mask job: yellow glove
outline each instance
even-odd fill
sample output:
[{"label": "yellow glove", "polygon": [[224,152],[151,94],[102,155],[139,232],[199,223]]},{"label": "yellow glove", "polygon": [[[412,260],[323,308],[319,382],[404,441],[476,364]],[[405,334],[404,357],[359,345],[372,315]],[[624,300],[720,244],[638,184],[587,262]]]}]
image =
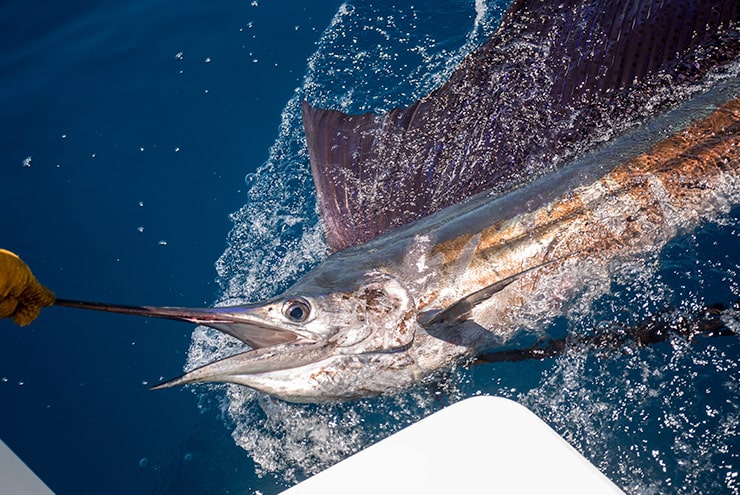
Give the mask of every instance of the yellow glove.
[{"label": "yellow glove", "polygon": [[0,318],[12,317],[17,324],[23,326],[27,325],[37,317],[43,307],[53,305],[56,296],[50,290],[39,283],[32,273],[30,269],[16,254],[0,248]]}]

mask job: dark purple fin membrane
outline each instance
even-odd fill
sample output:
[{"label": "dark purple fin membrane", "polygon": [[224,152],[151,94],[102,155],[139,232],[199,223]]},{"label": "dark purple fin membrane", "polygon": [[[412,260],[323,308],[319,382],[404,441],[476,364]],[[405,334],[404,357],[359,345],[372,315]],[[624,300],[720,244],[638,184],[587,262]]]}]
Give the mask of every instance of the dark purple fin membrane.
[{"label": "dark purple fin membrane", "polygon": [[303,118],[317,195],[330,249],[336,251],[366,242],[386,232],[457,203],[485,190],[501,193],[555,167],[594,141],[606,129],[622,129],[676,103],[681,92],[674,89],[697,82],[711,69],[734,59],[740,50],[740,2],[736,0],[520,0],[513,3],[498,30],[487,43],[466,57],[445,85],[407,108],[395,108],[386,114],[347,115],[337,111],[314,108],[304,101]]}]

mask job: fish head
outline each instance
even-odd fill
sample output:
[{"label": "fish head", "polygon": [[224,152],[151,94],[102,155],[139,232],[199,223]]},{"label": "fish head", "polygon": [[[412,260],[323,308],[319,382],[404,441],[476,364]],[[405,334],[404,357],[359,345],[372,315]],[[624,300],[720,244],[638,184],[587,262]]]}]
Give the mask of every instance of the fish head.
[{"label": "fish head", "polygon": [[293,402],[320,402],[348,399],[384,393],[393,383],[396,389],[406,375],[413,382],[413,361],[408,352],[413,343],[417,327],[413,300],[409,292],[396,277],[373,270],[356,277],[343,277],[345,282],[332,281],[332,290],[323,289],[325,278],[307,276],[282,295],[262,303],[209,309],[210,318],[179,317],[210,326],[236,337],[254,348],[199,367],[178,378],[156,385],[155,389],[196,382],[223,382],[241,384]]}]

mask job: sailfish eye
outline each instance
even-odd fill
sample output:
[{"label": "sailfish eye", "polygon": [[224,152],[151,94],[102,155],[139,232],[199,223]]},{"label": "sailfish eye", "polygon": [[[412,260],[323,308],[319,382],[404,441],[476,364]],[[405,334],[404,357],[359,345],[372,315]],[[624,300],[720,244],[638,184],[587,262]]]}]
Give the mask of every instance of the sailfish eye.
[{"label": "sailfish eye", "polygon": [[307,301],[303,299],[293,299],[286,302],[283,309],[284,314],[291,322],[300,323],[306,321],[310,313],[310,307]]}]

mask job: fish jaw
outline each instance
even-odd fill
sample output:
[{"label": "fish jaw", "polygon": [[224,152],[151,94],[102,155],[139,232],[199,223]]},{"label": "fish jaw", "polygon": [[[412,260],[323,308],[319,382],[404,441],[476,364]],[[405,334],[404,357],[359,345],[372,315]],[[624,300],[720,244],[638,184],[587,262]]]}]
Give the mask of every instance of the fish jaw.
[{"label": "fish jaw", "polygon": [[155,390],[193,383],[213,382],[232,383],[248,387],[289,402],[298,403],[322,403],[356,399],[390,393],[406,388],[419,381],[424,376],[406,349],[397,352],[356,354],[346,353],[332,345],[303,346],[292,344],[273,348],[256,350],[234,355],[193,370],[180,377],[151,388]]}]

